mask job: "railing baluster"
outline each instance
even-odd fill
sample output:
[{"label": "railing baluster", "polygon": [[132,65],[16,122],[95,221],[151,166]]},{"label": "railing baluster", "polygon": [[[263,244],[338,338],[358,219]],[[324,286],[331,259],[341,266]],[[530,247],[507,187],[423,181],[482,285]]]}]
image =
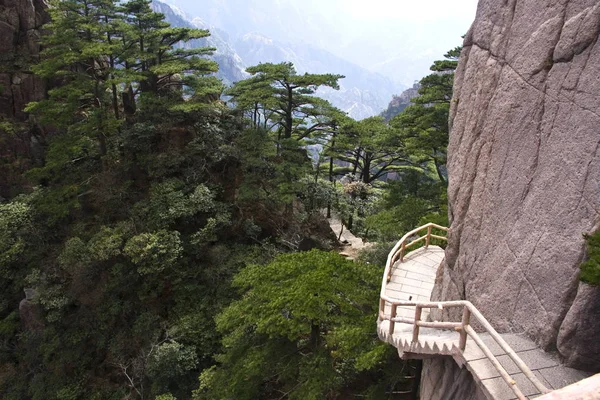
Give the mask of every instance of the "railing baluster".
[{"label": "railing baluster", "polygon": [[417,305],[415,309],[415,317],[413,329],[413,336],[412,341],[413,343],[418,342],[419,332],[420,328],[418,324],[418,323],[421,319],[422,312],[422,308],[421,307]]},{"label": "railing baluster", "polygon": [[402,262],[404,257],[406,246],[406,242],[402,242],[401,251],[399,260],[401,261],[399,262]]},{"label": "railing baluster", "polygon": [[428,248],[430,244],[432,230],[432,226],[428,226],[427,230],[426,245],[425,247]]},{"label": "railing baluster", "polygon": [[466,343],[468,334],[467,332],[467,328],[470,324],[470,319],[471,313],[467,306],[463,308],[463,313],[462,317],[460,334],[459,347],[462,351],[464,351],[466,347]]},{"label": "railing baluster", "polygon": [[389,333],[390,337],[393,335],[395,326],[395,321],[394,323],[393,319],[396,318],[397,310],[398,305],[392,303],[391,306],[390,316]]}]

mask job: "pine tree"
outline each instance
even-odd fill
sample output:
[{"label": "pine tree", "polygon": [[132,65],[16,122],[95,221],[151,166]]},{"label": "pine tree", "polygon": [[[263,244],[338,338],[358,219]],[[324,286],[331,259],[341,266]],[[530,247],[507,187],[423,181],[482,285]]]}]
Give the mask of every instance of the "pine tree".
[{"label": "pine tree", "polygon": [[388,125],[382,117],[372,117],[359,121],[353,121],[342,126],[337,142],[338,158],[343,161],[349,163],[350,167],[338,171],[350,173],[366,184],[370,184],[383,177],[388,173],[402,169],[410,162],[406,153],[398,130]]},{"label": "pine tree", "polygon": [[166,22],[163,14],[154,12],[150,6],[151,0],[130,0],[124,4],[122,9],[127,23],[127,29],[123,35],[124,46],[127,50],[121,59],[126,68],[132,70],[139,75],[139,85],[132,94],[133,98],[140,93],[149,93],[155,95],[162,95],[174,92],[178,93],[185,88],[189,89],[190,93],[200,98],[210,95],[218,97],[222,90],[222,83],[216,79],[206,79],[205,76],[217,72],[218,66],[215,62],[205,57],[213,54],[214,48],[186,48],[185,43],[195,39],[203,38],[210,35],[208,30],[172,27]]},{"label": "pine tree", "polygon": [[454,72],[457,67],[461,48],[459,47],[452,50],[445,55],[445,60],[436,61],[431,69],[434,73],[423,78],[420,83],[419,96],[412,100],[414,104],[408,107],[389,123],[399,129],[409,152],[422,164],[432,163],[440,183],[446,184],[445,168],[449,133],[448,121],[454,78]]},{"label": "pine tree", "polygon": [[280,139],[284,140],[293,138],[297,140],[307,138],[330,125],[330,120],[324,117],[332,107],[326,101],[312,95],[321,87],[339,88],[338,81],[345,76],[332,74],[308,74],[298,75],[292,63],[282,63],[278,64],[266,63],[246,69],[253,77],[237,83],[229,92],[238,106],[245,110],[249,108],[254,114],[254,121],[258,121],[259,107],[262,108],[262,115],[265,121],[269,120],[272,124],[268,128],[276,128]]},{"label": "pine tree", "polygon": [[[114,15],[115,5],[114,1],[106,0],[52,0],[49,9],[53,21],[47,28],[54,33],[45,37],[42,42],[47,48],[42,53],[42,62],[33,67],[34,72],[47,79],[60,79],[57,87],[49,91],[48,99],[29,105],[26,110],[40,115],[44,124],[67,128],[70,133],[96,138],[99,145],[100,154],[103,158],[107,153],[107,138],[115,132],[118,126],[116,109],[114,105],[114,96],[116,88],[114,59],[118,50],[113,45],[107,33],[112,31],[111,20]],[[113,99],[109,95],[109,89],[113,89]]]}]

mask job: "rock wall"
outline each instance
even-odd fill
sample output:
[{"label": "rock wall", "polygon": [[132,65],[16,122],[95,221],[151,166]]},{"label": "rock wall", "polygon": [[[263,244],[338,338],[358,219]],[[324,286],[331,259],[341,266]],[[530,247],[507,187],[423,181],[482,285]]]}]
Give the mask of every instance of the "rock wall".
[{"label": "rock wall", "polygon": [[45,85],[43,81],[33,75],[28,69],[30,63],[38,59],[40,48],[39,41],[41,34],[40,29],[43,24],[50,20],[43,0],[0,0],[0,53],[0,84],[2,88],[0,92],[0,115],[22,121],[26,121],[27,115],[22,110],[28,102],[42,99],[45,95]]},{"label": "rock wall", "polygon": [[49,21],[44,0],[0,0],[0,123],[11,123],[10,130],[0,124],[0,202],[4,196],[9,198],[20,192],[20,188],[27,184],[21,173],[33,165],[41,164],[46,131],[35,123],[24,110],[27,103],[43,99],[46,94],[46,83],[30,71],[30,65],[39,59],[41,30],[42,25]]},{"label": "rock wall", "polygon": [[461,369],[455,361],[450,357],[435,357],[437,358],[423,361],[423,371],[421,381],[421,387],[420,398],[424,400],[447,400],[451,399],[460,400],[486,400],[486,397],[476,383],[470,372],[465,368]]},{"label": "rock wall", "polygon": [[465,38],[464,47],[456,77],[451,116],[451,130],[448,161],[451,228],[445,262],[440,270],[433,296],[436,300],[467,299],[474,303],[499,331],[525,332],[546,349],[558,349],[570,366],[600,370],[600,288],[578,283],[579,265],[585,257],[585,243],[582,234],[593,232],[600,227],[600,45],[600,3],[596,0],[480,0],[475,22]]}]

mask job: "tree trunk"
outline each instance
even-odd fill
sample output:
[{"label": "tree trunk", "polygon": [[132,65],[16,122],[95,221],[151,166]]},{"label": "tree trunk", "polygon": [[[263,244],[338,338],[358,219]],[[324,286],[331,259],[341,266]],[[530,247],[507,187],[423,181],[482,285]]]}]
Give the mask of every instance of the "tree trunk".
[{"label": "tree trunk", "polygon": [[[333,175],[333,171],[334,161],[333,156],[330,157],[329,174],[329,181],[333,184],[334,184]],[[332,207],[331,200],[329,200],[327,206],[327,218],[331,218],[331,209]],[[332,142],[332,149],[335,145],[335,138]]]},{"label": "tree trunk", "polygon": [[[441,171],[441,166],[437,158],[438,157],[432,157],[435,165],[436,171],[441,183],[445,185],[446,183],[445,179]],[[434,155],[437,150],[434,147],[433,152],[434,150]]]},{"label": "tree trunk", "polygon": [[285,118],[285,126],[284,124],[285,133],[284,138],[288,139],[292,137],[293,123],[293,91],[291,87],[287,88],[288,95],[287,102],[287,106]]},{"label": "tree trunk", "polygon": [[356,154],[355,161],[353,167],[352,175],[355,176],[360,162],[360,156],[362,151],[363,150],[359,148],[356,150]]},{"label": "tree trunk", "polygon": [[366,152],[365,154],[365,158],[364,165],[362,173],[362,179],[363,183],[368,184],[370,183],[371,179],[370,169],[371,167],[371,153]]},{"label": "tree trunk", "polygon": [[135,97],[132,86],[128,85],[127,89],[122,93],[122,98],[125,116],[128,121],[135,115],[137,109],[136,104]]},{"label": "tree trunk", "polygon": [[320,329],[319,325],[318,325],[313,322],[311,326],[311,332],[310,339],[311,347],[315,350],[319,347],[320,343]]}]

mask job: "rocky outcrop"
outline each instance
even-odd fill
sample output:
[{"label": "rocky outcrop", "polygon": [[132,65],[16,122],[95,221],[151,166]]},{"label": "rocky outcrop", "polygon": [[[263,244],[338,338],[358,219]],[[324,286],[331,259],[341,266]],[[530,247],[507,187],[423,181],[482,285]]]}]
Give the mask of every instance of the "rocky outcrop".
[{"label": "rocky outcrop", "polygon": [[44,320],[42,308],[37,302],[38,293],[36,289],[26,288],[24,291],[26,298],[22,300],[19,305],[19,317],[23,329],[34,332],[38,332],[44,327]]},{"label": "rocky outcrop", "polygon": [[581,381],[557,391],[554,391],[544,396],[538,398],[538,400],[596,400],[600,398],[600,373],[594,376]]},{"label": "rocky outcrop", "polygon": [[424,360],[421,384],[421,399],[434,400],[446,400],[450,399],[463,400],[486,400],[486,397],[477,384],[471,374],[466,368],[462,368],[450,357],[437,357],[432,359]]},{"label": "rocky outcrop", "polygon": [[11,197],[20,192],[20,188],[26,184],[21,173],[33,165],[41,163],[46,132],[29,119],[29,115],[24,110],[27,103],[43,99],[46,94],[46,83],[30,71],[30,66],[39,59],[41,30],[42,25],[49,21],[44,0],[0,0],[0,197]]},{"label": "rocky outcrop", "polygon": [[380,114],[386,121],[389,121],[396,116],[402,112],[409,106],[412,104],[412,100],[419,95],[418,91],[420,88],[420,83],[415,83],[411,88],[407,89],[399,95],[394,95],[392,100],[389,104],[387,109]]},{"label": "rocky outcrop", "polygon": [[435,300],[467,299],[474,303],[499,331],[524,332],[546,349],[558,349],[570,366],[600,370],[600,348],[588,345],[600,333],[600,320],[597,316],[599,289],[578,284],[579,265],[585,257],[584,233],[594,232],[600,225],[600,52],[600,3],[596,0],[480,0],[476,19],[466,38],[456,78],[451,115],[451,131],[448,158],[451,230],[444,264],[440,271],[433,296]]},{"label": "rocky outcrop", "polygon": [[[580,283],[577,295],[562,324],[559,333],[557,344],[558,349],[565,358],[566,363],[572,365],[578,365],[580,368],[590,370],[598,370],[598,356],[600,353],[600,348],[599,331],[598,327],[600,319],[600,288],[594,287],[584,283]],[[574,343],[578,345],[573,346]]]},{"label": "rocky outcrop", "polygon": [[45,95],[45,85],[43,81],[32,74],[29,70],[30,64],[39,58],[41,29],[42,25],[49,21],[44,0],[0,0],[0,53],[0,116],[23,121],[27,120],[27,114],[22,110],[28,102],[42,99]]}]

